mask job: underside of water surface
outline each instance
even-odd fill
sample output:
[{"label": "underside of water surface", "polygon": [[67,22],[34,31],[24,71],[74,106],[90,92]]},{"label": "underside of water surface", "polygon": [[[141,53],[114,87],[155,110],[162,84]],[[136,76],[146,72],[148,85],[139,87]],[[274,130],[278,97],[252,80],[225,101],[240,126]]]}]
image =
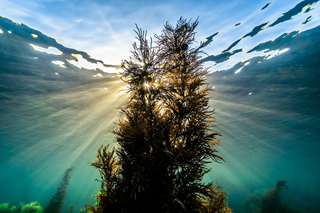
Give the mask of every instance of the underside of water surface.
[{"label": "underside of water surface", "polygon": [[48,211],[52,198],[58,199],[52,212],[82,212],[85,204],[94,205],[100,189],[98,170],[89,165],[101,144],[110,144],[109,148],[118,146],[115,135],[111,132],[118,124],[122,117],[119,109],[128,101],[127,84],[121,80],[121,60],[128,59],[135,39],[135,23],[149,32],[148,37],[153,37],[153,33],[159,34],[167,20],[174,25],[180,16],[199,20],[194,48],[200,48],[204,52],[199,60],[210,71],[206,83],[215,91],[210,96],[210,109],[215,110],[215,124],[222,124],[214,128],[221,133],[220,146],[215,148],[225,161],[221,163],[212,162],[207,165],[212,170],[204,176],[204,182],[213,182],[226,190],[228,205],[235,212],[273,212],[270,202],[277,203],[282,212],[320,212],[319,202],[320,176],[319,164],[320,92],[320,3],[316,0],[293,1],[281,0],[271,2],[265,1],[254,2],[245,0],[226,3],[206,1],[196,3],[177,1],[128,2],[122,1],[117,2],[47,1],[36,0],[28,3],[21,1],[12,2],[5,0],[0,5],[0,193],[0,213],[41,212]]}]

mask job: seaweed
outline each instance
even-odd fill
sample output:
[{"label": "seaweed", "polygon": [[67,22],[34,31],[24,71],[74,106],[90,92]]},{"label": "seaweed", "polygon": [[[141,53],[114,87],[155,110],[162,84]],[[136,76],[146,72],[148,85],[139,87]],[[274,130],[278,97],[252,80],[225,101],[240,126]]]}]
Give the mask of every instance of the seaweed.
[{"label": "seaweed", "polygon": [[215,148],[221,143],[217,137],[221,134],[213,129],[214,111],[209,109],[209,96],[213,91],[206,82],[208,74],[208,69],[202,67],[203,62],[199,61],[200,48],[190,48],[195,41],[195,29],[198,24],[198,20],[193,22],[180,18],[175,27],[166,22],[161,35],[155,35],[157,47],[146,39],[147,33],[138,27],[136,31],[138,42],[133,44],[132,56],[129,61],[123,60],[121,78],[128,86],[129,100],[121,110],[123,116],[118,125],[113,131],[116,137],[118,148],[108,152],[108,145],[99,147],[96,162],[89,163],[99,170],[101,179],[97,181],[101,183],[100,194],[96,195],[98,203],[94,206],[86,206],[87,209],[95,213],[112,212],[205,212],[228,213],[232,211],[226,201],[226,193],[212,183],[203,183],[203,176],[211,170],[205,166],[212,161],[219,163],[224,161]]},{"label": "seaweed", "polygon": [[52,197],[50,200],[50,202],[46,208],[44,209],[44,213],[60,213],[64,204],[67,196],[67,187],[70,181],[70,172],[75,168],[73,167],[68,167],[63,176],[61,182],[60,180],[60,185],[61,186],[57,187],[56,192]]},{"label": "seaweed", "polygon": [[[39,203],[40,202],[32,202],[28,204],[25,204],[21,202],[18,206],[13,206],[8,203],[4,203],[0,204],[0,213],[43,213],[41,212],[48,213],[60,213],[64,204],[65,204],[66,197],[67,191],[67,187],[70,181],[70,173],[73,169],[75,167],[68,167],[64,174],[59,187],[57,187],[56,192],[52,197],[50,200],[50,202],[47,207],[43,210]],[[72,204],[71,204],[68,209],[68,213],[73,213],[74,209],[74,205]]]},{"label": "seaweed", "polygon": [[32,202],[28,204],[24,204],[23,202],[19,202],[21,203],[17,206],[13,206],[8,203],[4,203],[0,204],[0,213],[41,213],[44,211],[38,202]]},{"label": "seaweed", "polygon": [[280,194],[283,189],[288,189],[286,185],[287,183],[287,181],[283,180],[278,180],[275,184],[274,188],[267,190],[263,193],[260,203],[260,211],[261,213],[280,212],[284,212],[285,208],[285,206],[281,203],[282,198]]},{"label": "seaweed", "polygon": [[100,190],[98,195],[96,195],[97,203],[96,207],[92,205],[91,206],[85,205],[85,209],[81,209],[80,212],[86,213],[86,211],[97,212],[104,212],[107,210],[111,212],[116,212],[119,208],[117,200],[117,194],[116,187],[119,182],[117,162],[116,158],[114,156],[115,151],[114,149],[110,152],[108,152],[108,146],[101,146],[96,154],[97,160],[94,162],[89,163],[98,169],[100,173],[101,180],[98,180],[101,184]]},{"label": "seaweed", "polygon": [[248,196],[244,203],[244,212],[247,213],[301,213],[303,212],[289,205],[284,204],[282,200],[283,198],[282,194],[280,193],[285,189],[289,190],[288,189],[286,180],[281,179],[275,182],[274,187],[263,192],[262,196],[260,197],[254,194]]},{"label": "seaweed", "polygon": [[92,212],[88,210],[88,209],[84,207],[80,209],[79,212],[80,213],[90,213]]},{"label": "seaweed", "polygon": [[74,211],[75,205],[74,204],[70,204],[68,208],[67,213],[73,213]]}]

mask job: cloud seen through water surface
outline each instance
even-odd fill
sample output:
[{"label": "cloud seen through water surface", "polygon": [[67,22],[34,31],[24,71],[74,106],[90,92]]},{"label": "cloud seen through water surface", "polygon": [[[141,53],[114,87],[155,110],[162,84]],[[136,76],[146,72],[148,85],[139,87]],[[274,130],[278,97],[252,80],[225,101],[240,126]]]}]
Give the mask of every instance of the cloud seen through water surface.
[{"label": "cloud seen through water surface", "polygon": [[[208,36],[218,32],[203,50],[209,55],[220,59],[217,66],[212,67],[211,71],[226,69],[241,61],[246,60],[252,56],[247,55],[247,51],[260,43],[273,39],[286,32],[288,33],[294,30],[305,30],[319,25],[319,11],[317,0],[293,1],[275,1],[271,3],[267,1],[258,2],[246,1],[230,1],[227,7],[224,3],[217,1],[204,1],[200,4],[180,1],[152,1],[148,2],[128,1],[123,2],[119,1],[43,1],[37,0],[30,2],[19,0],[14,2],[7,0],[3,0],[2,5],[5,10],[0,11],[1,15],[19,23],[23,23],[55,39],[64,46],[87,52],[91,57],[102,61],[107,64],[119,65],[123,59],[127,59],[135,36],[133,31],[135,23],[149,32],[149,37],[155,33],[159,34],[163,25],[167,21],[174,23],[180,16],[195,19],[199,16],[200,23],[197,30],[197,40],[205,42]],[[312,15],[312,20],[304,26],[300,24]],[[223,59],[223,53],[228,51],[233,57],[227,56]],[[233,53],[234,49],[243,49],[238,54]],[[210,60],[204,55],[202,60],[207,61],[211,64]],[[236,27],[236,23],[242,23]],[[263,10],[260,10],[269,3]]]}]

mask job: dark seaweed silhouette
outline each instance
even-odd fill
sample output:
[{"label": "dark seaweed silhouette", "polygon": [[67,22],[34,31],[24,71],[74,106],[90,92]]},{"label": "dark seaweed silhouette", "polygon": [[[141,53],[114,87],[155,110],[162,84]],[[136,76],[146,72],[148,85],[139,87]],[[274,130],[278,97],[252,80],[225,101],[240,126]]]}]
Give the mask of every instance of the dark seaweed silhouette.
[{"label": "dark seaweed silhouette", "polygon": [[96,207],[92,206],[87,206],[86,204],[86,209],[81,209],[80,212],[85,212],[89,210],[93,212],[104,212],[107,210],[110,212],[119,212],[120,205],[117,199],[119,198],[120,192],[116,187],[119,185],[120,181],[119,170],[117,165],[118,163],[116,158],[114,156],[115,152],[114,148],[111,152],[108,152],[108,145],[106,146],[100,145],[102,146],[98,149],[98,153],[95,155],[97,158],[95,162],[91,162],[90,164],[95,167],[99,170],[101,179],[96,181],[98,181],[101,183],[100,194],[95,196],[98,198]]},{"label": "dark seaweed silhouette", "polygon": [[282,199],[280,193],[284,188],[288,189],[286,185],[287,183],[287,181],[283,180],[278,180],[275,184],[274,188],[272,189],[267,190],[264,192],[260,201],[260,211],[261,213],[280,212],[284,212],[285,207],[284,206],[281,201]]},{"label": "dark seaweed silhouette", "polygon": [[276,212],[283,213],[303,213],[299,210],[295,209],[289,205],[285,205],[282,201],[282,197],[281,193],[283,189],[288,189],[287,185],[287,181],[283,180],[278,180],[275,184],[274,188],[266,190],[262,195],[262,197],[258,197],[257,195],[251,195],[245,200],[244,205],[244,212],[247,213],[278,213]]},{"label": "dark seaweed silhouette", "polygon": [[50,200],[50,202],[46,208],[44,209],[44,213],[60,213],[65,202],[67,193],[67,187],[70,181],[70,173],[73,169],[75,167],[68,167],[64,174],[59,187],[57,187],[56,192],[52,197]]},{"label": "dark seaweed silhouette", "polygon": [[212,183],[202,183],[203,176],[211,170],[205,167],[211,161],[220,162],[224,159],[216,153],[215,146],[221,144],[216,137],[221,134],[214,130],[212,124],[214,111],[209,110],[209,99],[208,94],[212,91],[206,82],[207,71],[198,60],[199,48],[194,49],[189,47],[195,40],[195,29],[199,21],[192,22],[181,18],[175,27],[166,23],[161,35],[155,35],[157,47],[155,47],[146,38],[146,32],[138,28],[136,32],[139,43],[133,43],[132,57],[129,61],[125,60],[122,64],[123,71],[121,79],[129,85],[130,100],[121,110],[124,117],[113,131],[119,146],[117,150],[107,151],[108,145],[99,147],[96,161],[90,164],[99,170],[101,186],[100,193],[97,197],[97,205],[85,207],[94,213],[111,212],[215,212],[226,213],[232,210],[227,206],[225,190],[221,190]]},{"label": "dark seaweed silhouette", "polygon": [[[21,201],[19,206],[12,206],[8,203],[6,203],[0,204],[0,213],[54,213],[60,213],[64,204],[65,204],[66,197],[67,191],[67,187],[70,181],[70,173],[73,169],[75,167],[68,167],[64,174],[59,187],[57,187],[56,192],[52,197],[50,200],[50,202],[47,207],[43,211],[41,207],[38,202],[33,202],[29,204],[23,204]],[[73,213],[74,211],[75,205],[71,204],[68,209],[68,213]]]},{"label": "dark seaweed silhouette", "polygon": [[75,205],[74,204],[70,204],[68,208],[68,209],[67,213],[73,213],[74,211]]}]

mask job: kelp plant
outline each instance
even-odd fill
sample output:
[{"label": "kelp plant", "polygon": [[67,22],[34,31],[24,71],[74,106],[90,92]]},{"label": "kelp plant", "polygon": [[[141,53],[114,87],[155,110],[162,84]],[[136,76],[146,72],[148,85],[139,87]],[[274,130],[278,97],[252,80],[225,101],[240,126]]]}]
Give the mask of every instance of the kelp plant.
[{"label": "kelp plant", "polygon": [[[47,207],[43,210],[39,203],[40,202],[32,202],[29,204],[25,204],[22,202],[17,206],[13,206],[8,203],[4,203],[0,204],[0,213],[54,213],[60,213],[64,204],[65,204],[67,192],[67,187],[70,181],[70,173],[73,169],[75,167],[68,167],[63,176],[59,187],[57,187],[56,192],[51,198],[49,203]],[[74,209],[74,205],[72,204],[71,204],[68,209],[68,213],[73,213]]]},{"label": "kelp plant", "polygon": [[245,201],[244,204],[244,212],[247,213],[269,213],[273,212],[290,213],[301,213],[303,212],[289,205],[283,203],[283,198],[281,194],[284,188],[285,189],[289,190],[288,189],[286,180],[280,179],[282,180],[277,180],[275,184],[274,183],[274,188],[268,189],[262,194],[262,197],[258,197],[257,195],[253,194],[249,196],[248,197]]},{"label": "kelp plant", "polygon": [[146,39],[146,32],[137,27],[136,31],[138,42],[133,44],[132,56],[129,61],[125,60],[122,64],[122,80],[127,83],[130,99],[122,109],[123,117],[118,126],[113,130],[118,144],[117,150],[107,151],[108,146],[102,146],[98,149],[97,160],[90,164],[100,170],[101,179],[101,187],[96,206],[85,206],[91,211],[96,213],[111,212],[231,212],[225,200],[226,196],[225,191],[214,187],[213,183],[203,183],[203,176],[211,170],[205,166],[211,161],[220,162],[224,159],[217,154],[215,149],[220,143],[216,137],[221,134],[213,129],[213,115],[214,111],[209,109],[209,95],[212,91],[206,82],[208,72],[199,61],[200,48],[190,48],[195,41],[195,29],[198,24],[197,20],[193,22],[180,18],[174,28],[167,22],[161,35],[155,35],[156,45]]},{"label": "kelp plant", "polygon": [[56,193],[52,196],[48,205],[44,210],[44,213],[60,213],[62,209],[66,199],[67,193],[67,187],[70,181],[70,172],[75,168],[73,167],[68,167],[63,176],[61,181],[60,182],[60,186],[56,188]]}]

